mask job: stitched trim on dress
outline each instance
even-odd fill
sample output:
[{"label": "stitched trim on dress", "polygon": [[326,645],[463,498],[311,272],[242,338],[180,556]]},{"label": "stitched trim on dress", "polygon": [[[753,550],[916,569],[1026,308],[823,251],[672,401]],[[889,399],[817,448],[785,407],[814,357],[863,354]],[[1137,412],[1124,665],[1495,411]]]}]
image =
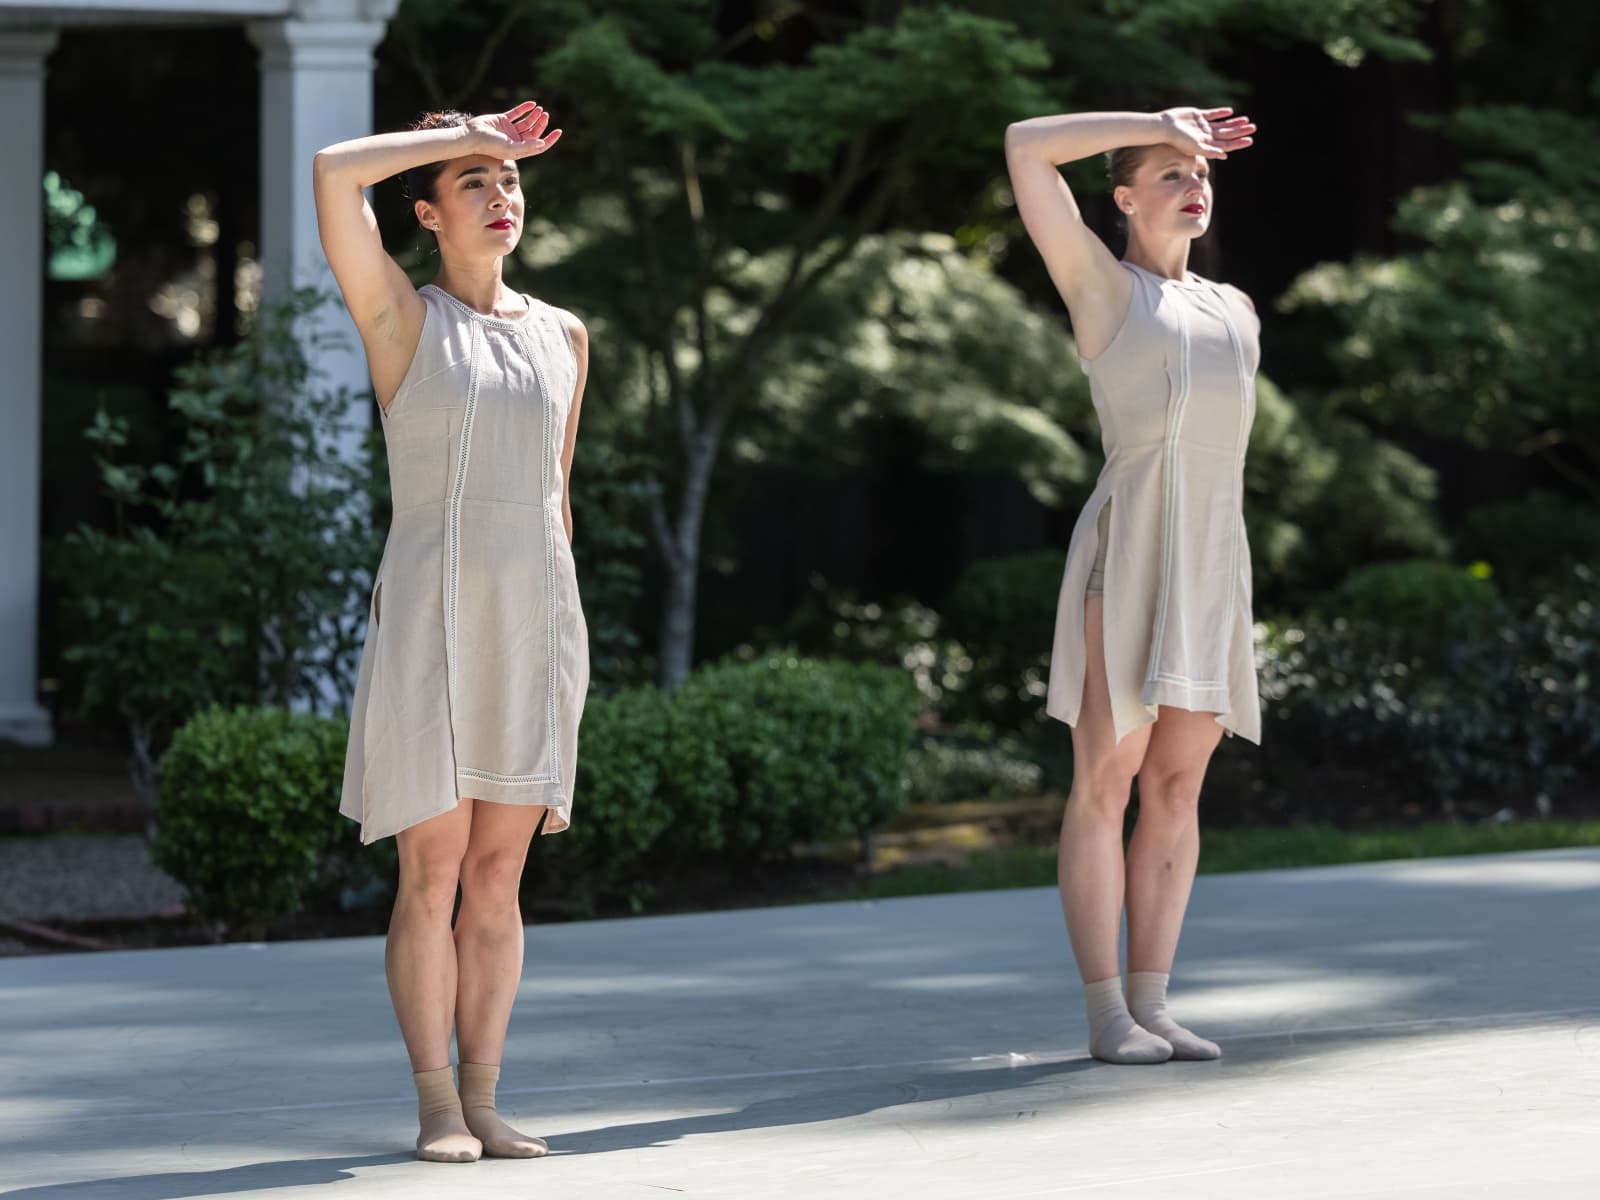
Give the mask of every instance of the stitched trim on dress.
[{"label": "stitched trim on dress", "polygon": [[1236,472],[1236,506],[1240,515],[1232,532],[1230,555],[1228,613],[1232,615],[1237,596],[1242,517],[1243,463],[1248,443],[1248,423],[1251,381],[1247,378],[1241,340],[1228,313],[1228,303],[1221,290],[1213,288],[1220,307],[1220,315],[1234,352],[1240,383],[1240,415],[1235,450]]},{"label": "stitched trim on dress", "polygon": [[1150,682],[1161,682],[1176,683],[1199,690],[1210,690],[1223,689],[1227,687],[1226,681],[1204,681],[1169,673],[1159,672],[1151,676]]},{"label": "stitched trim on dress", "polygon": [[511,776],[469,768],[457,768],[457,775],[494,783],[510,785],[560,783],[559,774],[531,774]]},{"label": "stitched trim on dress", "polygon": [[558,717],[559,660],[560,648],[557,606],[556,561],[550,502],[553,412],[556,402],[550,391],[539,351],[525,328],[518,331],[528,349],[533,370],[540,389],[543,412],[543,443],[541,461],[541,508],[545,532],[548,670],[548,693],[547,714],[551,769],[559,778],[561,768]]},{"label": "stitched trim on dress", "polygon": [[461,530],[461,508],[466,474],[470,459],[470,446],[481,368],[479,356],[482,334],[478,326],[473,325],[469,347],[469,376],[455,477],[452,487],[448,519],[448,546],[446,606],[447,638],[447,659],[450,683],[455,679]]},{"label": "stitched trim on dress", "polygon": [[1183,300],[1175,300],[1174,304],[1179,336],[1179,366],[1178,395],[1166,430],[1163,485],[1165,506],[1163,517],[1162,572],[1156,620],[1146,682],[1154,682],[1164,649],[1174,565],[1174,529],[1177,518],[1177,493],[1175,478],[1183,417],[1190,395],[1190,339],[1188,319]]}]

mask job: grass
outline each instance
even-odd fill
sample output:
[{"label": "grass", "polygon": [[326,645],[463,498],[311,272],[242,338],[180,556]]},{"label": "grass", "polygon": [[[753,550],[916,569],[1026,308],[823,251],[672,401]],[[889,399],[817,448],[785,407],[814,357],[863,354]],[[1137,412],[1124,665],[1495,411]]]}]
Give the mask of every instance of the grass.
[{"label": "grass", "polygon": [[[1600,845],[1600,821],[1547,821],[1494,825],[1427,824],[1406,828],[1348,831],[1324,825],[1210,830],[1203,833],[1199,870],[1201,874]],[[956,864],[927,864],[898,867],[881,872],[828,899],[862,899],[1056,885],[1056,851],[1053,845],[986,850],[969,853]]]}]

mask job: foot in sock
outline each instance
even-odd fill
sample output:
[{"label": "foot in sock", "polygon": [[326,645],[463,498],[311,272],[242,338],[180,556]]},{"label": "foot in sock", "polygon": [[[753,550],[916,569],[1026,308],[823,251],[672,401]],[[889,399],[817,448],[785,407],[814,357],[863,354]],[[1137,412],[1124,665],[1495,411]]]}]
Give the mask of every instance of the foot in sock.
[{"label": "foot in sock", "polygon": [[512,1128],[498,1114],[495,1107],[495,1091],[500,1068],[496,1065],[460,1063],[460,1099],[467,1126],[482,1142],[484,1152],[490,1156],[513,1158],[531,1158],[545,1156],[549,1150],[544,1140],[524,1134]]},{"label": "foot in sock", "polygon": [[484,1146],[466,1125],[450,1066],[434,1070],[414,1073],[413,1078],[418,1092],[420,1129],[416,1144],[418,1158],[427,1161],[457,1163],[478,1161]]},{"label": "foot in sock", "polygon": [[1120,978],[1112,978],[1084,985],[1090,1032],[1089,1048],[1092,1056],[1106,1062],[1122,1065],[1139,1065],[1165,1062],[1174,1055],[1173,1047],[1164,1039],[1136,1023],[1124,998]]},{"label": "foot in sock", "polygon": [[1140,1025],[1168,1041],[1173,1049],[1173,1058],[1181,1060],[1212,1060],[1221,1058],[1221,1047],[1177,1024],[1168,1013],[1167,1000],[1169,973],[1149,972],[1129,972],[1127,999],[1131,1012]]}]

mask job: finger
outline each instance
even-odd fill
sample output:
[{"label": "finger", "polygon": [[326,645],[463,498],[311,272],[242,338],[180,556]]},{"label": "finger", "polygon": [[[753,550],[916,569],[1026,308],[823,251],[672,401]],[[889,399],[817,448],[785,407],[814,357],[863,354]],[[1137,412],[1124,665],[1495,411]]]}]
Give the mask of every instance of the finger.
[{"label": "finger", "polygon": [[525,101],[508,110],[504,115],[511,118],[515,121],[528,111],[537,108],[537,103],[530,101]]},{"label": "finger", "polygon": [[541,111],[537,119],[528,129],[528,136],[535,138],[540,138],[543,134],[544,130],[548,127],[550,119],[550,114],[545,111]]},{"label": "finger", "polygon": [[1208,110],[1203,110],[1202,115],[1209,120],[1214,120],[1231,115],[1234,110],[1230,107],[1224,107]]},{"label": "finger", "polygon": [[525,129],[537,120],[545,111],[536,104],[517,117],[514,123],[519,129]]}]

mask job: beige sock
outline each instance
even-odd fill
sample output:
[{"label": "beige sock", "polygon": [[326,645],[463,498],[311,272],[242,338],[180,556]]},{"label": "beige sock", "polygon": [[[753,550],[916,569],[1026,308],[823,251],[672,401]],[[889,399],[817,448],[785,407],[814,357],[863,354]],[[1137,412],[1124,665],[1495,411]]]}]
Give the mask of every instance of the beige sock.
[{"label": "beige sock", "polygon": [[1131,1012],[1140,1025],[1164,1038],[1172,1045],[1174,1058],[1181,1060],[1212,1060],[1221,1058],[1220,1047],[1177,1024],[1168,1013],[1167,1000],[1169,973],[1149,972],[1129,972],[1127,996]]},{"label": "beige sock", "polygon": [[417,1140],[417,1155],[419,1159],[437,1162],[476,1162],[482,1154],[483,1146],[466,1125],[450,1066],[434,1070],[414,1073],[413,1078],[418,1093],[420,1130]]},{"label": "beige sock", "polygon": [[1136,1023],[1124,998],[1120,976],[1083,985],[1090,1029],[1090,1050],[1093,1057],[1113,1064],[1134,1065],[1162,1063],[1172,1057],[1173,1049],[1165,1040]]},{"label": "beige sock", "polygon": [[544,1140],[521,1133],[508,1125],[497,1113],[495,1095],[500,1066],[462,1062],[460,1066],[460,1100],[468,1128],[481,1140],[485,1154],[498,1157],[520,1158],[542,1157],[549,1152]]}]

